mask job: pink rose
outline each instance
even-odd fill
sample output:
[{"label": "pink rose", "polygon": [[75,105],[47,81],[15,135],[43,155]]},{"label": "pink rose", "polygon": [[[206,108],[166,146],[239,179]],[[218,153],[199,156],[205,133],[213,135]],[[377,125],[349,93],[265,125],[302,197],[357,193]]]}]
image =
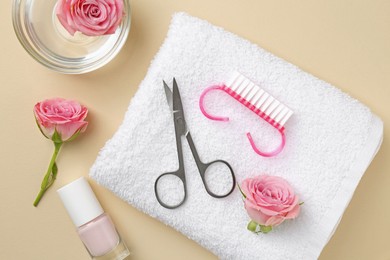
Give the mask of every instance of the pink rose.
[{"label": "pink rose", "polygon": [[39,102],[34,106],[34,114],[39,127],[44,136],[56,142],[62,142],[67,141],[74,137],[79,133],[84,132],[89,122],[84,121],[88,113],[88,109],[77,102],[72,100],[67,100],[60,98],[53,98],[55,99],[50,99]]},{"label": "pink rose", "polygon": [[40,190],[33,204],[36,208],[45,193],[53,184],[58,174],[58,168],[56,160],[60,150],[65,141],[70,141],[77,137],[78,134],[84,132],[88,124],[85,120],[88,113],[88,109],[77,102],[72,100],[68,100],[60,98],[54,98],[39,102],[33,107],[34,115],[38,126],[44,136],[52,140],[54,144],[54,151],[48,168],[41,184]]},{"label": "pink rose", "polygon": [[77,31],[89,36],[97,36],[114,33],[121,22],[124,13],[123,8],[124,7],[123,0],[58,0],[56,12],[59,20],[66,30],[72,35]]},{"label": "pink rose", "polygon": [[291,219],[295,218],[299,215],[300,209],[299,199],[288,182],[280,177],[265,175],[261,175],[254,178],[245,179],[242,184],[241,189],[245,197],[245,208],[251,219],[263,228],[268,226],[270,231],[273,226],[277,226],[287,219]]}]

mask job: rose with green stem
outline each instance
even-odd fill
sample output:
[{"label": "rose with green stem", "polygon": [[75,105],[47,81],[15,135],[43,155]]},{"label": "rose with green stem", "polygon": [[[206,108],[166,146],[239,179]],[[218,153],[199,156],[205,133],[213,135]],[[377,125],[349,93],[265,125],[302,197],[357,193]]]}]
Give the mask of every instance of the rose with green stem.
[{"label": "rose with green stem", "polygon": [[241,193],[243,195],[245,208],[248,214],[251,219],[247,226],[247,229],[257,234],[260,233],[268,233],[275,227],[279,225],[286,220],[295,219],[299,215],[302,203],[299,202],[299,197],[294,191],[291,185],[284,179],[278,176],[260,175],[255,177],[245,179],[240,186],[238,186]]},{"label": "rose with green stem", "polygon": [[61,148],[64,143],[74,140],[78,135],[86,130],[88,123],[85,119],[88,113],[88,109],[80,104],[76,101],[59,98],[54,98],[38,102],[34,107],[34,115],[38,126],[42,134],[47,138],[53,141],[54,147],[54,151],[46,173],[41,184],[40,190],[33,204],[36,207],[46,192],[53,184],[57,176],[58,170],[56,162],[57,157]]}]

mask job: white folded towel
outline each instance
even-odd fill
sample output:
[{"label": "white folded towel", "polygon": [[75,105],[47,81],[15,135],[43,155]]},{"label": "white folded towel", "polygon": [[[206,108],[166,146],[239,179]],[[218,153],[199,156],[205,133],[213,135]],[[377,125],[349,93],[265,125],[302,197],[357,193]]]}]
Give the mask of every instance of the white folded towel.
[{"label": "white folded towel", "polygon": [[[305,72],[248,41],[211,24],[183,13],[176,13],[173,18],[165,41],[152,63],[145,78],[131,102],[122,125],[101,151],[90,172],[92,178],[138,209],[166,223],[211,251],[222,259],[316,259],[332,235],[350,200],[358,183],[380,146],[383,133],[383,124],[366,106],[325,82]],[[264,173],[283,177],[292,185],[304,203],[300,216],[296,220],[287,221],[269,233],[256,235],[246,229],[249,218],[245,210],[241,196],[237,189],[228,198],[218,199],[210,197],[205,191],[188,146],[184,141],[184,156],[188,193],[188,198],[180,208],[173,210],[165,209],[158,204],[154,194],[154,182],[160,174],[177,169],[178,165],[172,117],[163,90],[162,80],[172,83],[173,76],[177,79],[183,102],[187,124],[202,160],[206,162],[215,159],[224,159],[232,165],[239,183],[246,178]],[[285,125],[287,142],[284,150],[277,157],[263,158],[253,151],[244,133],[250,131],[258,146],[269,150],[279,142],[279,134],[269,124],[224,92],[215,90],[206,97],[205,103],[210,113],[231,117],[229,122],[211,121],[203,116],[198,105],[200,94],[207,87],[213,84],[226,82],[234,70],[240,72],[294,111],[293,115]]]}]

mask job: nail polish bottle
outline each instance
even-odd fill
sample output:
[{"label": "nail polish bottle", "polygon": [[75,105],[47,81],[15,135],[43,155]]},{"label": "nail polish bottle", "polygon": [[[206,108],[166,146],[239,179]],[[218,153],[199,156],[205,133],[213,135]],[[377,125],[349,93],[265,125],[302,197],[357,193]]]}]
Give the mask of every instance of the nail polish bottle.
[{"label": "nail polish bottle", "polygon": [[57,191],[62,201],[74,224],[77,228],[77,232],[84,245],[88,251],[92,259],[97,260],[121,260],[130,255],[128,248],[122,240],[109,216],[105,213],[87,181],[84,177],[78,179],[61,188]]}]

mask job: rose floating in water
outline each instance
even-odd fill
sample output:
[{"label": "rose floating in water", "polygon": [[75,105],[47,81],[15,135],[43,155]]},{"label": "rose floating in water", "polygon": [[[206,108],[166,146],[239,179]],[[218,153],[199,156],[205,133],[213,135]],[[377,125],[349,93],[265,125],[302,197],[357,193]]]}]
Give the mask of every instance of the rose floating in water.
[{"label": "rose floating in water", "polygon": [[123,7],[124,7],[123,0],[58,0],[56,12],[58,18],[60,22],[69,33],[73,36],[77,30],[87,36],[97,36],[116,33],[115,32],[121,22],[124,14]]},{"label": "rose floating in water", "polygon": [[76,138],[78,134],[84,132],[88,124],[85,120],[88,112],[88,109],[77,102],[72,100],[67,100],[60,98],[53,98],[55,99],[50,99],[39,102],[34,106],[34,113],[37,124],[43,135],[47,138],[52,140],[55,148],[49,166],[42,182],[40,191],[35,200],[33,205],[37,207],[43,195],[54,182],[56,178],[58,170],[56,163],[56,158],[63,143],[68,142]]},{"label": "rose floating in water", "polygon": [[301,202],[299,204],[299,199],[288,182],[280,177],[265,175],[261,175],[254,178],[245,179],[242,183],[240,189],[244,197],[245,209],[252,220],[249,223],[247,229],[256,233],[260,232],[267,233],[271,231],[273,227],[277,226],[287,219],[294,219],[299,215]]}]

